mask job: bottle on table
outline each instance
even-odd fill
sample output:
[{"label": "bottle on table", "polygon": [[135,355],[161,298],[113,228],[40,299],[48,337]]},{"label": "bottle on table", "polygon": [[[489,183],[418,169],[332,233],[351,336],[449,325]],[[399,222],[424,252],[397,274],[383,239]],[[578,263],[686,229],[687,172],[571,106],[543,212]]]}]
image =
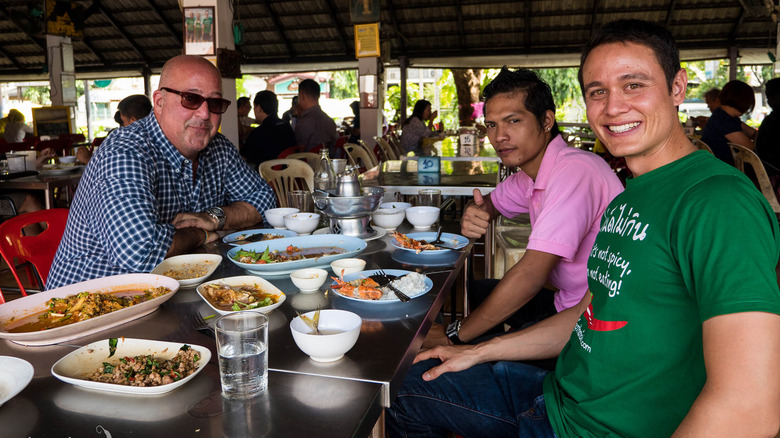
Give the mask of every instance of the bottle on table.
[{"label": "bottle on table", "polygon": [[335,189],[336,179],[329,157],[329,152],[327,148],[323,148],[320,152],[320,159],[316,167],[314,178],[314,185],[316,189],[327,190]]}]

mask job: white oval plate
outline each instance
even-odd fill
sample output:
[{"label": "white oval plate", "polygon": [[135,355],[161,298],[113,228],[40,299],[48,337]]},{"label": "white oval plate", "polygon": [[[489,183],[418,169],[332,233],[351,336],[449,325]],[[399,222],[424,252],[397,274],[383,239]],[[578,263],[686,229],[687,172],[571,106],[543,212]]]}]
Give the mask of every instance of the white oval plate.
[{"label": "white oval plate", "polygon": [[[397,303],[401,301],[391,292],[388,292],[382,299],[376,300],[370,300],[358,298],[341,294],[337,289],[333,289],[332,286],[338,284],[334,281],[331,285],[331,290],[341,297],[349,300],[367,303],[379,304]],[[368,277],[377,273],[380,270],[367,270],[344,275],[344,281],[350,281]],[[424,295],[432,289],[433,285],[432,280],[426,276],[424,282],[426,287],[425,290],[418,293],[411,294],[407,294],[411,299]],[[413,272],[412,271],[391,269],[384,269],[383,271],[389,275],[403,276]]]},{"label": "white oval plate", "polygon": [[[411,253],[419,255],[439,255],[444,254],[452,250],[460,249],[468,245],[469,239],[461,235],[450,233],[442,233],[441,238],[446,246],[451,247],[447,249],[431,250],[423,250],[418,253],[413,249],[402,247],[395,237],[391,242],[391,245],[398,249],[411,252]],[[407,233],[406,236],[415,240],[424,240],[429,242],[436,239],[436,232],[416,232],[412,233]]]},{"label": "white oval plate", "polygon": [[230,244],[234,246],[241,246],[250,243],[256,243],[254,242],[244,242],[240,241],[256,234],[269,234],[278,235],[282,237],[293,237],[299,235],[295,231],[284,229],[273,229],[254,229],[241,231],[226,235],[222,238],[222,242]]},{"label": "white oval plate", "polygon": [[[124,274],[85,281],[16,299],[0,306],[0,339],[7,339],[18,344],[35,346],[55,344],[86,336],[122,324],[149,314],[174,295],[179,288],[179,282],[169,277],[153,274]],[[150,300],[106,314],[60,327],[42,331],[18,333],[5,332],[5,326],[27,316],[46,311],[45,302],[51,298],[61,298],[87,291],[108,293],[125,290],[141,290],[160,286],[169,288],[172,292]]]},{"label": "white oval plate", "polygon": [[165,359],[173,358],[184,343],[169,342],[128,338],[118,338],[118,344],[115,354],[109,358],[109,350],[108,339],[101,340],[87,345],[76,350],[63,357],[52,366],[51,372],[57,378],[63,381],[80,387],[109,392],[138,395],[156,395],[169,392],[183,385],[194,378],[205,366],[211,358],[211,353],[208,348],[196,345],[187,344],[201,355],[197,369],[190,375],[178,381],[160,386],[142,387],[131,386],[86,380],[85,376],[97,370],[103,362],[116,363],[119,358],[127,356],[152,355]]},{"label": "white oval plate", "polygon": [[151,271],[152,274],[163,275],[167,271],[173,269],[185,269],[196,266],[205,266],[207,270],[205,275],[199,277],[188,279],[178,280],[181,287],[191,287],[201,283],[211,276],[222,261],[222,256],[214,254],[188,254],[171,257],[162,261],[160,264]]},{"label": "white oval plate", "polygon": [[205,296],[205,286],[210,284],[219,283],[223,283],[229,286],[238,286],[250,284],[258,284],[265,291],[277,295],[277,302],[269,306],[255,308],[248,311],[254,311],[262,313],[267,313],[279,307],[286,299],[286,295],[274,285],[263,278],[257,276],[247,275],[245,276],[239,276],[231,277],[210,281],[201,285],[197,288],[197,292],[206,303],[216,312],[221,315],[235,312],[233,311],[227,311],[216,308]]},{"label": "white oval plate", "polygon": [[18,394],[29,384],[33,377],[34,373],[34,369],[32,365],[25,360],[16,357],[8,356],[0,356],[0,406]]}]

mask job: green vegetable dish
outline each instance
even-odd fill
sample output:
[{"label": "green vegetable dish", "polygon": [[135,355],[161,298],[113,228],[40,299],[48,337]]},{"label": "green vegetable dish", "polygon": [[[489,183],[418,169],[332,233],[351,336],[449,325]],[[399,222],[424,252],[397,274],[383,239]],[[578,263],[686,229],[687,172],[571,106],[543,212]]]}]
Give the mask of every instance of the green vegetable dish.
[{"label": "green vegetable dish", "polygon": [[246,310],[269,306],[276,303],[280,298],[277,293],[267,293],[257,284],[234,286],[219,283],[206,284],[203,288],[203,295],[215,308],[225,311],[235,311]]}]

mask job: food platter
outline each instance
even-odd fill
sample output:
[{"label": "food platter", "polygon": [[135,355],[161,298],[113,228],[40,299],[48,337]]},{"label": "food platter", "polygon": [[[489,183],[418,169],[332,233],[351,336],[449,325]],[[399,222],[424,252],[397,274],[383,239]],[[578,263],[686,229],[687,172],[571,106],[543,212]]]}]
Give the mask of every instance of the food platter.
[{"label": "food platter", "polygon": [[198,293],[214,312],[223,315],[234,312],[220,309],[214,306],[206,297],[205,287],[210,284],[222,283],[231,286],[239,286],[249,284],[258,284],[265,293],[276,295],[276,303],[266,306],[249,310],[262,313],[268,313],[277,308],[286,300],[286,295],[279,289],[265,279],[255,276],[248,275],[242,276],[230,277],[211,281],[200,285],[197,289]]},{"label": "food platter", "polygon": [[[87,281],[16,299],[0,306],[0,339],[6,339],[22,345],[34,346],[55,344],[86,336],[122,324],[149,314],[174,295],[179,287],[179,282],[169,277],[153,274],[121,274]],[[169,288],[172,292],[150,300],[106,314],[71,324],[42,331],[15,333],[6,331],[6,326],[27,316],[45,311],[45,302],[51,298],[60,298],[84,292],[109,292],[127,290],[141,290],[160,286]]]},{"label": "food platter", "polygon": [[197,368],[192,374],[172,383],[158,386],[140,387],[93,381],[85,379],[86,375],[99,368],[103,362],[115,362],[122,357],[132,357],[142,355],[153,355],[160,358],[169,359],[173,358],[184,343],[158,341],[129,338],[119,338],[115,354],[109,358],[109,343],[106,339],[89,344],[74,351],[63,357],[52,366],[51,372],[57,378],[65,382],[81,387],[95,390],[125,394],[140,395],[156,395],[169,392],[183,385],[194,378],[205,366],[211,358],[211,353],[209,349],[202,346],[187,344],[200,355]]},{"label": "food platter", "polygon": [[[363,240],[356,237],[331,234],[292,237],[252,243],[233,248],[227,252],[227,257],[231,262],[255,275],[267,276],[267,274],[278,276],[283,273],[288,274],[297,269],[316,267],[327,267],[332,261],[343,258],[353,257],[363,251],[367,245]],[[268,248],[272,251],[283,251],[290,245],[301,248],[334,247],[345,249],[344,253],[328,255],[316,258],[265,264],[244,263],[236,261],[233,257],[241,250],[248,251],[263,252]]]},{"label": "food platter", "polygon": [[18,394],[30,383],[34,374],[34,367],[28,362],[20,358],[9,356],[0,356],[0,406]]},{"label": "food platter", "polygon": [[413,251],[395,251],[391,254],[391,258],[398,263],[416,268],[421,266],[430,267],[450,267],[456,264],[460,256],[458,252],[452,251],[445,251],[441,254],[427,255],[421,257]]},{"label": "food platter", "polygon": [[[362,299],[341,294],[337,289],[332,288],[336,283],[335,281],[331,284],[331,290],[339,297],[358,302],[374,304],[383,304],[398,303],[401,301],[391,292],[384,298],[377,300]],[[343,280],[347,282],[367,277],[378,273],[380,270],[366,270],[349,274],[343,277]],[[432,289],[433,283],[431,279],[425,276],[424,280],[425,288],[422,292],[408,293],[409,298],[413,299],[424,295]],[[412,271],[391,269],[383,269],[384,273],[388,275],[403,276],[412,273]]]},{"label": "food platter", "polygon": [[72,165],[56,165],[44,165],[39,171],[39,175],[44,177],[51,176],[59,176],[68,174],[74,172],[82,166]]},{"label": "food platter", "polygon": [[[445,254],[452,250],[458,250],[468,245],[469,239],[461,235],[450,233],[442,233],[441,238],[444,242],[442,245],[448,247],[448,249],[431,250],[425,250],[418,252],[413,249],[403,247],[395,238],[391,241],[391,245],[395,248],[410,252],[413,254],[424,256],[433,255],[440,255]],[[409,233],[405,236],[415,240],[423,240],[430,242],[436,239],[437,232],[418,232],[414,233]]]},{"label": "food platter", "polygon": [[[270,234],[279,235],[283,237],[294,237],[298,235],[295,231],[284,229],[253,229],[249,230],[246,230],[233,233],[227,235],[222,238],[222,242],[237,246],[246,246],[248,243],[235,242],[245,236],[244,238],[248,238],[251,236],[258,234]],[[269,242],[267,240],[263,242]]]},{"label": "food platter", "polygon": [[182,288],[195,286],[205,281],[208,277],[212,275],[222,261],[222,256],[215,254],[188,254],[171,257],[164,260],[156,267],[150,273],[164,276],[166,272],[173,270],[192,269],[190,268],[201,267],[205,268],[205,272],[198,277],[178,280]]}]

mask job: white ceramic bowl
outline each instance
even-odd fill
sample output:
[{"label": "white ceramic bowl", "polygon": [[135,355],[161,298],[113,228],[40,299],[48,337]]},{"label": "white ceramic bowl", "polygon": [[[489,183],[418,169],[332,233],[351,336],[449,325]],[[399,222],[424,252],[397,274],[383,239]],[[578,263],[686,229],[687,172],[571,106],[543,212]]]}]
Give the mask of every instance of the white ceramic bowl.
[{"label": "white ceramic bowl", "polygon": [[310,293],[317,292],[323,284],[328,279],[328,273],[326,270],[317,268],[307,268],[294,271],[289,275],[292,281],[299,289],[302,293]]},{"label": "white ceramic bowl", "polygon": [[[188,278],[178,280],[181,287],[190,287],[198,285],[212,275],[222,261],[222,256],[214,254],[189,254],[171,257],[164,260],[150,272],[153,274],[163,275],[167,275],[173,278],[179,276]],[[200,270],[198,277],[191,277],[197,274],[187,275]]]},{"label": "white ceramic bowl", "polygon": [[372,221],[378,226],[388,230],[395,230],[403,221],[405,217],[405,209],[381,208],[372,213]]},{"label": "white ceramic bowl", "polygon": [[[360,334],[362,319],[357,314],[343,310],[331,309],[325,309],[320,312],[318,329],[325,334],[317,335],[312,334],[312,329],[299,317],[294,318],[289,325],[295,342],[302,351],[310,356],[312,360],[320,362],[331,362],[339,359],[354,346]],[[303,315],[311,318],[314,314],[314,310]]]},{"label": "white ceramic bowl", "polygon": [[76,156],[62,156],[64,157],[59,157],[58,160],[60,164],[74,164],[76,161]]},{"label": "white ceramic bowl", "polygon": [[404,210],[412,206],[410,203],[404,202],[388,202],[386,203],[380,203],[379,208],[382,209],[399,209]]},{"label": "white ceramic bowl", "polygon": [[355,258],[345,258],[331,262],[330,265],[333,271],[337,276],[342,277],[351,273],[358,272],[364,270],[367,261],[361,259]]},{"label": "white ceramic bowl", "polygon": [[284,223],[286,228],[296,232],[299,234],[309,234],[315,230],[319,224],[320,220],[320,216],[318,213],[296,212],[284,216]]},{"label": "white ceramic bowl", "polygon": [[301,210],[294,208],[274,208],[274,209],[265,210],[264,214],[266,219],[270,225],[276,228],[286,228],[284,221],[284,216],[288,214],[295,213],[299,212]]},{"label": "white ceramic bowl", "polygon": [[438,220],[441,208],[429,206],[414,206],[416,207],[411,207],[405,210],[407,220],[417,229],[428,229]]}]

